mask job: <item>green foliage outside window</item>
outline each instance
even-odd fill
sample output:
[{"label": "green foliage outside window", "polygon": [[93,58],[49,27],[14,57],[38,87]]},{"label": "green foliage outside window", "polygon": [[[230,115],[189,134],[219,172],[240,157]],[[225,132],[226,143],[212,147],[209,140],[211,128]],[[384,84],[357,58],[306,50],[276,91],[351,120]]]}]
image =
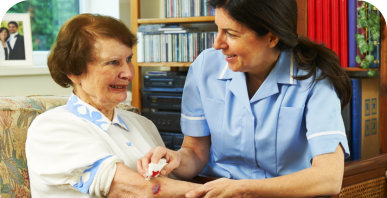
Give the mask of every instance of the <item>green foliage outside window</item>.
[{"label": "green foliage outside window", "polygon": [[79,0],[28,0],[19,3],[13,6],[7,13],[25,13],[29,12],[31,17],[31,26],[32,38],[33,50],[43,51],[50,50],[51,47],[55,40],[59,30],[63,23],[73,16],[79,13]]}]

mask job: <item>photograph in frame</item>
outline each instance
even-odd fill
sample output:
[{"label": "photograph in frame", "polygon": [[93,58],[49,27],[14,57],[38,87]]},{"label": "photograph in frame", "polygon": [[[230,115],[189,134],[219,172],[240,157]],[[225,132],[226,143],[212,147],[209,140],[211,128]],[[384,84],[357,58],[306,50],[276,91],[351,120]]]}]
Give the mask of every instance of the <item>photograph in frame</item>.
[{"label": "photograph in frame", "polygon": [[1,21],[0,32],[0,47],[1,45],[0,54],[0,66],[33,66],[32,53],[32,41],[30,19],[30,13],[6,13]]}]

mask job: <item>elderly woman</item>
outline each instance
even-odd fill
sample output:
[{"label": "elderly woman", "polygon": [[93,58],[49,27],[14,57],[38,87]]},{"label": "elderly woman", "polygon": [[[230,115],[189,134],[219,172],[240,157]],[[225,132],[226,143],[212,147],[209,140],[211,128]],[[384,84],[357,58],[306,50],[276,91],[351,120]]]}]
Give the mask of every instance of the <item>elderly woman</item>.
[{"label": "elderly woman", "polygon": [[135,171],[136,167],[136,160],[149,151],[152,147],[163,144],[155,125],[147,119],[134,113],[121,110],[116,108],[119,103],[125,101],[127,94],[127,87],[135,74],[131,60],[133,56],[132,48],[136,41],[135,37],[126,27],[123,23],[111,17],[87,14],[82,14],[72,18],[63,25],[49,56],[48,65],[51,75],[55,82],[64,87],[73,86],[73,92],[66,105],[47,111],[36,118],[30,126],[26,143],[26,149],[32,196],[37,197],[98,197],[105,196],[114,197],[118,196],[127,197],[178,197],[200,185],[187,182],[175,180],[165,177],[159,177],[147,181]]}]

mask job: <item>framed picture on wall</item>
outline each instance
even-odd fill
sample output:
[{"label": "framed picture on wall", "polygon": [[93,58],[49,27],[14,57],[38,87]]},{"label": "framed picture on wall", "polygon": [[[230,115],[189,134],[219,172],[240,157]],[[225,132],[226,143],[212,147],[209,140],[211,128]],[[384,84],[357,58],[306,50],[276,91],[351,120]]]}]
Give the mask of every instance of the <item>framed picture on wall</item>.
[{"label": "framed picture on wall", "polygon": [[1,21],[0,32],[0,66],[33,66],[32,53],[32,39],[31,35],[30,14],[28,13],[17,14],[15,13],[6,13]]}]

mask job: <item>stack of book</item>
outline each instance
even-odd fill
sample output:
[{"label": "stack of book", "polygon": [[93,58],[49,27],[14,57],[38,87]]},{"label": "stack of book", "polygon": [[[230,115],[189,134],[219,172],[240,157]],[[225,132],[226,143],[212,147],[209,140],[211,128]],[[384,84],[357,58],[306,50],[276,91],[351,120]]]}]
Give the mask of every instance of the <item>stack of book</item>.
[{"label": "stack of book", "polygon": [[164,11],[165,18],[189,17],[202,16],[213,16],[214,14],[214,9],[209,6],[207,2],[207,0],[161,0],[164,4],[163,9],[164,7]]},{"label": "stack of book", "polygon": [[156,25],[141,25],[138,30],[137,35],[138,41],[137,48],[138,55],[137,53],[138,62],[193,62],[202,50],[212,47],[215,39],[216,32],[212,31],[208,32],[192,27],[181,27],[178,25],[168,25],[158,24]]}]

